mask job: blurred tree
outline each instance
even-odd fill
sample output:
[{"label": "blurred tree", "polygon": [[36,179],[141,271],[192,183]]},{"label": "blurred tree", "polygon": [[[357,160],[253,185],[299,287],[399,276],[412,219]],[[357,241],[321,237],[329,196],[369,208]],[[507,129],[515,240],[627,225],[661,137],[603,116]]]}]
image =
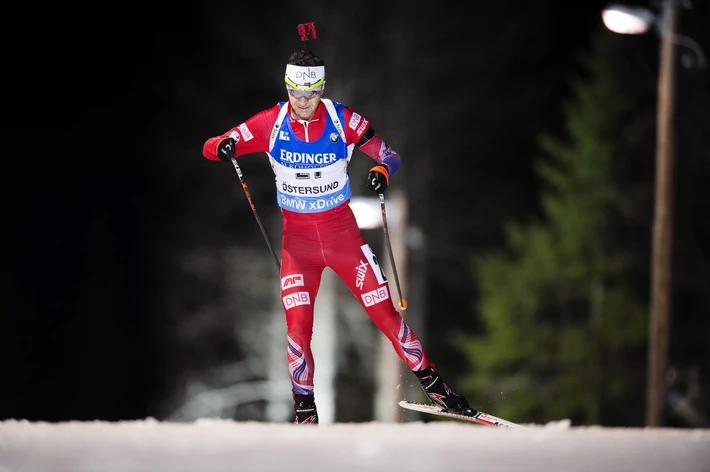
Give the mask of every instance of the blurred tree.
[{"label": "blurred tree", "polygon": [[592,53],[583,57],[585,75],[573,81],[574,99],[564,107],[567,127],[564,139],[545,134],[539,142],[544,155],[535,162],[540,181],[543,217],[529,222],[512,222],[505,227],[508,251],[479,257],[474,266],[480,289],[479,307],[485,331],[472,336],[458,335],[456,339],[471,365],[464,387],[475,406],[515,421],[542,422],[563,418],[586,424],[626,424],[642,422],[643,387],[647,311],[630,274],[633,259],[625,247],[648,237],[625,231],[629,219],[643,214],[643,179],[634,184],[628,176],[644,174],[635,158],[652,161],[650,153],[638,142],[653,131],[653,107],[642,107],[639,97],[653,93],[654,79],[651,71],[639,71],[642,61],[625,59],[619,39],[604,31],[595,38]]},{"label": "blurred tree", "polygon": [[445,374],[453,380],[466,366],[458,351],[446,338],[453,325],[462,330],[476,330],[480,323],[471,300],[476,300],[475,279],[464,262],[475,255],[504,247],[503,222],[541,211],[536,200],[528,197],[538,189],[531,156],[536,150],[536,140],[540,133],[562,130],[563,118],[557,107],[549,105],[572,93],[566,75],[575,68],[574,53],[580,46],[588,44],[590,29],[600,22],[599,12],[602,2],[563,2],[552,0],[525,3],[504,0],[476,4],[476,15],[465,17],[466,26],[460,26],[451,18],[454,7],[423,10],[430,21],[430,28],[421,30],[443,35],[429,44],[430,53],[435,59],[430,86],[416,96],[414,103],[431,95],[432,102],[418,109],[425,119],[429,146],[420,165],[424,170],[410,185],[433,207],[426,228],[428,260],[427,270],[430,320],[427,327],[431,340],[429,348]]}]

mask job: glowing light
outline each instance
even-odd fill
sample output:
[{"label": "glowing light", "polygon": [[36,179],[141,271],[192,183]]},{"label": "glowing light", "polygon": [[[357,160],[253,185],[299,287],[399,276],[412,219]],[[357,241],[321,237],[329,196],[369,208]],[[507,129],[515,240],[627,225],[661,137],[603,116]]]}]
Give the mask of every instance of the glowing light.
[{"label": "glowing light", "polygon": [[636,8],[619,5],[611,5],[602,10],[602,19],[606,27],[611,31],[622,34],[642,34],[648,31],[655,21],[655,15],[649,10],[642,8]]}]

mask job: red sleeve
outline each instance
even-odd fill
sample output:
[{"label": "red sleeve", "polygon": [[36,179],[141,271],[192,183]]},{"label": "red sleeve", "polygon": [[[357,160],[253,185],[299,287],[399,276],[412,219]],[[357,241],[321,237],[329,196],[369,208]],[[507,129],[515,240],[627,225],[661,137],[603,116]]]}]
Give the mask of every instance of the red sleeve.
[{"label": "red sleeve", "polygon": [[357,144],[360,140],[362,136],[370,126],[369,120],[355,112],[346,105],[343,110],[344,116],[343,114],[344,121],[346,125],[344,129],[345,130],[346,144]]},{"label": "red sleeve", "polygon": [[237,142],[235,155],[238,156],[251,153],[264,152],[268,152],[270,134],[280,111],[280,106],[276,105],[273,107],[262,111],[251,117],[241,124],[229,130],[221,135],[210,138],[206,140],[203,146],[203,156],[208,159],[213,160],[218,160],[217,153],[217,148],[220,142],[227,137],[233,137]]}]

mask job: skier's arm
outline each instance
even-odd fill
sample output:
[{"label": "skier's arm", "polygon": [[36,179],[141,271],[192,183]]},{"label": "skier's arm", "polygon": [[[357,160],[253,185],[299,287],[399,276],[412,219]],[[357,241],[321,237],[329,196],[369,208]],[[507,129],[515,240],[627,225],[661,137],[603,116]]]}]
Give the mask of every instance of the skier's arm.
[{"label": "skier's arm", "polygon": [[208,159],[213,160],[219,160],[218,152],[220,145],[224,146],[230,138],[234,141],[232,147],[234,151],[234,157],[246,154],[260,152],[268,152],[269,141],[269,137],[280,109],[281,108],[277,105],[261,112],[251,117],[238,126],[231,129],[221,135],[209,138],[205,142],[203,146],[203,156]]},{"label": "skier's arm", "polygon": [[360,150],[369,156],[379,164],[385,166],[388,172],[388,177],[394,175],[400,166],[400,155],[385,142],[382,137],[377,134],[369,121],[365,118],[356,113],[346,106],[344,112],[344,121],[348,124],[345,129],[347,144],[356,144]]},{"label": "skier's arm", "polygon": [[388,176],[392,176],[400,168],[400,155],[385,142],[380,136],[375,133],[373,128],[369,127],[367,131],[363,135],[358,143],[358,148],[368,155],[381,165],[385,165],[388,171]]},{"label": "skier's arm", "polygon": [[400,165],[400,155],[386,143],[375,131],[368,120],[346,107],[344,111],[344,116],[345,122],[349,124],[346,128],[346,139],[349,144],[354,143],[366,154],[379,164],[371,168],[368,174],[366,186],[370,189],[378,193],[383,193],[389,184],[389,177],[395,174]]}]

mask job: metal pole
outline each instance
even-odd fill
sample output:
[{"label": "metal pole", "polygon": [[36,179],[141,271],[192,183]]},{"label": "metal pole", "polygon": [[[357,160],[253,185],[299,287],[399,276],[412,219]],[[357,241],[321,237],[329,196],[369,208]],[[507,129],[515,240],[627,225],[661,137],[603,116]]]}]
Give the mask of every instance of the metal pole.
[{"label": "metal pole", "polygon": [[673,120],[675,109],[674,97],[675,87],[675,49],[673,42],[676,26],[676,13],[675,0],[664,0],[658,87],[655,195],[652,243],[652,265],[648,357],[648,376],[646,414],[646,426],[661,426],[662,422],[665,396],[665,381],[668,358],[668,345],[671,275],[673,208],[674,138],[674,125]]},{"label": "metal pole", "polygon": [[381,210],[385,240],[385,244],[387,248],[390,260],[391,268],[392,273],[393,273],[399,297],[398,307],[399,311],[404,311],[407,307],[407,303],[400,286],[399,278],[396,266],[395,259],[391,243],[388,227],[384,194],[380,193],[379,198],[381,205]]},{"label": "metal pole", "polygon": [[[402,417],[403,411],[396,403],[402,399],[403,388],[401,386],[412,374],[406,371],[406,366],[399,357],[394,349],[392,343],[382,334],[380,340],[380,354],[376,374],[376,383],[374,413],[375,420],[381,422],[397,422]],[[384,264],[384,269],[388,276],[395,274],[394,259],[398,262],[402,271],[402,287],[406,291],[407,283],[407,250],[405,236],[407,221],[407,202],[403,192],[392,189],[390,193],[390,217],[392,224],[389,232],[384,234],[384,246],[390,245],[390,234],[391,236],[391,257]],[[406,307],[406,300],[401,298],[401,290],[399,304],[392,298],[393,305],[398,304],[401,310]],[[390,283],[390,294],[392,292]],[[398,290],[403,289],[398,286]]]},{"label": "metal pole", "polygon": [[281,262],[271,243],[263,224],[254,204],[249,190],[242,172],[236,158],[232,157],[231,161],[238,175],[239,179],[259,227],[267,245],[270,250],[278,268],[280,270],[281,266]]}]

